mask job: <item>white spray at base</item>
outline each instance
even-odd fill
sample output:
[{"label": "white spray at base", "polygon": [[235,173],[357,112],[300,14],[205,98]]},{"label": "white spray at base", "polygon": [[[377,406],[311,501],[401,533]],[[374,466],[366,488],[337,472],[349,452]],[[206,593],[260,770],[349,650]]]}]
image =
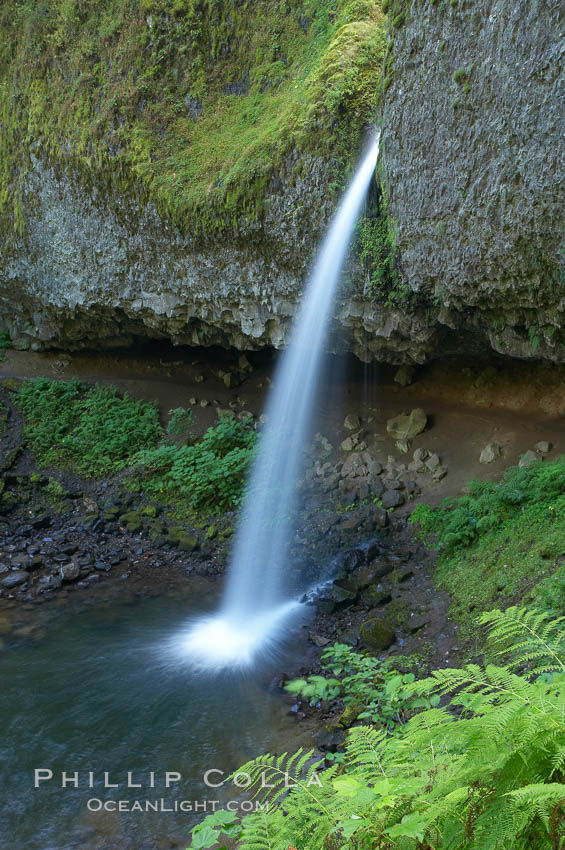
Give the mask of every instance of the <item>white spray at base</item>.
[{"label": "white spray at base", "polygon": [[299,602],[289,601],[285,586],[289,548],[294,531],[293,516],[305,445],[309,432],[325,341],[337,288],[357,219],[377,163],[380,140],[377,135],[366,152],[337,210],[317,257],[305,289],[301,305],[292,328],[288,346],[280,359],[266,408],[267,422],[262,431],[249,479],[230,565],[223,605],[217,615],[199,620],[174,639],[172,648],[195,668],[215,670],[250,666],[256,656],[272,647],[291,616],[301,608]]}]

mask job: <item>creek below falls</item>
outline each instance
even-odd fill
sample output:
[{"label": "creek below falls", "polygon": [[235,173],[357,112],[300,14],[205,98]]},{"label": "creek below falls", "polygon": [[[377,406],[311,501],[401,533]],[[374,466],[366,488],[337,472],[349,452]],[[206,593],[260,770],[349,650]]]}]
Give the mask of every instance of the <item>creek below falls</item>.
[{"label": "creek below falls", "polygon": [[[0,715],[2,722],[0,761],[6,781],[0,805],[1,847],[12,850],[69,850],[73,848],[173,848],[187,846],[190,825],[202,816],[202,803],[207,801],[208,811],[246,795],[230,782],[217,789],[206,785],[205,772],[213,769],[209,782],[216,784],[258,753],[296,747],[307,727],[298,730],[293,716],[270,682],[277,669],[266,664],[246,674],[196,675],[181,664],[170,639],[184,628],[190,617],[214,606],[216,593],[202,580],[191,581],[191,593],[121,600],[115,593],[98,598],[95,605],[73,605],[51,616],[46,633],[40,640],[7,640],[0,655]],[[160,811],[127,812],[89,811],[112,799],[157,803]],[[278,658],[278,667],[294,663],[304,648],[294,643]],[[54,779],[34,785],[35,769],[51,769]],[[69,776],[78,771],[78,787],[61,787],[63,770]],[[166,788],[166,771],[182,775]],[[118,788],[105,788],[104,772]],[[130,784],[141,784],[142,788],[127,788],[128,770],[132,773]],[[169,811],[176,803],[190,807],[185,811]],[[89,770],[95,775],[90,789]]]}]

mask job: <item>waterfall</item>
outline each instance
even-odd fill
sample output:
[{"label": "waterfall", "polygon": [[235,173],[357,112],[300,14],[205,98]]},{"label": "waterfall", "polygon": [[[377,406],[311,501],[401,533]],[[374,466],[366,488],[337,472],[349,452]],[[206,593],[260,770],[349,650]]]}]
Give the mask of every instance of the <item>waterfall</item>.
[{"label": "waterfall", "polygon": [[267,421],[261,433],[247,487],[229,569],[223,605],[217,615],[194,624],[181,638],[181,647],[186,657],[198,666],[217,668],[246,665],[274,639],[283,622],[301,606],[290,598],[291,593],[286,581],[289,548],[295,529],[293,519],[305,445],[308,438],[327,331],[339,281],[357,219],[377,163],[379,141],[378,134],[372,141],[341,201],[320,249],[308,280],[299,310],[292,327],[288,346],[279,361],[266,409]]}]

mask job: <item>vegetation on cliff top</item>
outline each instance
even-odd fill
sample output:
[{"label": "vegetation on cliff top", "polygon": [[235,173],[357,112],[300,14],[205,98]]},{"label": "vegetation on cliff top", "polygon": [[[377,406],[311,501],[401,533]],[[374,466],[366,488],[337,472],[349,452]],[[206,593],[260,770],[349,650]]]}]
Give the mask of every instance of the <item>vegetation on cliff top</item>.
[{"label": "vegetation on cliff top", "polygon": [[[328,158],[342,174],[354,157],[367,120],[374,117],[385,44],[385,18],[377,0],[203,0],[6,0],[0,10],[0,205],[18,231],[26,229],[23,211],[24,182],[32,154],[57,166],[78,168],[83,181],[104,189],[109,183],[130,197],[150,198],[182,228],[195,234],[214,228],[236,228],[241,219],[261,216],[269,183],[283,172],[285,157],[295,149]],[[305,161],[297,161],[295,173],[282,173],[283,179],[297,179]]]}]

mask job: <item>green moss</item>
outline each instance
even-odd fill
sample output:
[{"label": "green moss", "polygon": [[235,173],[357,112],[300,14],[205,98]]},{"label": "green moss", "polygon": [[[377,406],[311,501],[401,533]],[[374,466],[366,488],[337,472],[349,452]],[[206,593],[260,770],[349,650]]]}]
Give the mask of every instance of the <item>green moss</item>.
[{"label": "green moss", "polygon": [[376,0],[257,0],[252,4],[221,0],[99,0],[80,3],[69,0],[5,0],[0,9],[0,205],[14,233],[25,232],[24,211],[32,200],[24,195],[24,183],[32,151],[59,168],[76,168],[84,183],[156,203],[161,212],[195,235],[214,228],[235,230],[244,218],[261,216],[266,188],[292,148],[327,156],[341,172],[353,161],[367,120],[375,108],[385,46],[385,19]]},{"label": "green moss", "polygon": [[403,283],[396,267],[396,253],[394,223],[387,214],[385,188],[382,181],[368,201],[365,214],[360,220],[358,230],[358,253],[368,281],[365,285],[363,295],[388,307],[392,307],[404,304],[414,296],[408,285]]},{"label": "green moss", "polygon": [[453,77],[453,81],[458,84],[463,84],[467,80],[469,73],[466,68],[460,67],[454,72]]},{"label": "green moss", "polygon": [[452,613],[462,623],[465,634],[471,637],[477,613],[493,607],[503,607],[526,599],[537,605],[561,611],[565,608],[565,584],[563,563],[565,556],[565,456],[553,462],[543,461],[523,469],[511,468],[500,483],[474,481],[469,486],[467,495],[444,502],[439,510],[418,505],[412,516],[412,522],[420,522],[420,533],[439,550],[436,575],[439,585],[450,592],[452,599]]}]

